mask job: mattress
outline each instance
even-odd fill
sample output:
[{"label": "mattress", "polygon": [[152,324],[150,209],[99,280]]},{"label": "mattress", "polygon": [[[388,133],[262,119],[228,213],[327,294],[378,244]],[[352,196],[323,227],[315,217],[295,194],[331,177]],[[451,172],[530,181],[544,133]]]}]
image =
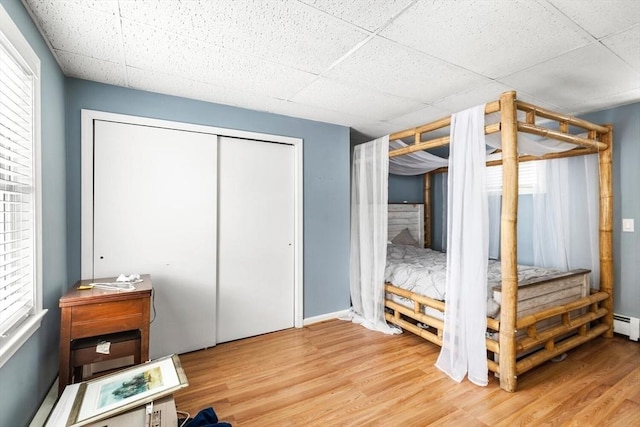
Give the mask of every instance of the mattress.
[{"label": "mattress", "polygon": [[[403,289],[441,301],[446,301],[446,254],[435,250],[408,245],[389,244],[387,248],[387,258],[385,272],[385,281]],[[489,260],[487,275],[487,316],[494,317],[498,315],[500,306],[498,301],[494,300],[492,288],[501,284],[501,268],[500,261]],[[518,282],[534,279],[558,273],[560,270],[532,266],[518,265]],[[393,300],[406,305],[407,302],[394,295]],[[435,314],[429,310],[431,315]]]}]

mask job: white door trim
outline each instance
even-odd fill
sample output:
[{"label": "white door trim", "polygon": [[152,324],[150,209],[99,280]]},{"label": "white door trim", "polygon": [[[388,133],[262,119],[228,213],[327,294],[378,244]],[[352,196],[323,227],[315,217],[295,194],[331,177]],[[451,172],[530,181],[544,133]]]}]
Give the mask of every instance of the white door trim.
[{"label": "white door trim", "polygon": [[[303,326],[303,140],[298,138],[200,125],[91,110],[81,109],[81,279],[92,278],[93,265],[93,149],[94,121],[99,120],[196,132],[270,142],[289,144],[293,146],[295,151],[294,157],[295,178],[294,189],[295,221],[294,290],[294,325],[299,328]],[[129,158],[127,161],[136,161]]]}]

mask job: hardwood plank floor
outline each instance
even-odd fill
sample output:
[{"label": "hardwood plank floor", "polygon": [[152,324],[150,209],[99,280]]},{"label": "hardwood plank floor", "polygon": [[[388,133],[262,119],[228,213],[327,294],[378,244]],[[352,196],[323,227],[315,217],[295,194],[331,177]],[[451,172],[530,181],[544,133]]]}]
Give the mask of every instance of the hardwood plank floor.
[{"label": "hardwood plank floor", "polygon": [[178,410],[194,414],[207,407],[213,407],[220,419],[238,426],[481,426],[640,426],[640,344],[622,337],[598,338],[571,351],[565,361],[558,363],[549,362],[521,376],[516,394],[501,391],[497,378],[490,377],[489,387],[478,387],[465,380],[458,385],[433,366],[440,348],[410,333],[388,336],[345,321],[332,320],[302,328],[282,331],[228,343],[179,356],[191,385],[175,395]]}]

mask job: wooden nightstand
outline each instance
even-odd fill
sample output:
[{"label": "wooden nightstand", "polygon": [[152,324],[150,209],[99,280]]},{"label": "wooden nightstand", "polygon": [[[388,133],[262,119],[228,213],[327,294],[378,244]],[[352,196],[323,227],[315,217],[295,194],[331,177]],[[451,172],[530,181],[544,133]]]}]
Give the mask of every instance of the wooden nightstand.
[{"label": "wooden nightstand", "polygon": [[142,275],[143,282],[135,284],[135,290],[109,290],[97,288],[79,290],[77,287],[95,282],[115,282],[115,278],[84,280],[79,281],[58,301],[61,309],[61,327],[59,361],[59,391],[57,395],[61,395],[66,385],[71,383],[73,378],[73,362],[71,358],[71,348],[74,340],[135,330],[139,330],[140,336],[139,355],[133,358],[143,364],[149,359],[150,304],[152,291],[152,283],[149,275]]}]

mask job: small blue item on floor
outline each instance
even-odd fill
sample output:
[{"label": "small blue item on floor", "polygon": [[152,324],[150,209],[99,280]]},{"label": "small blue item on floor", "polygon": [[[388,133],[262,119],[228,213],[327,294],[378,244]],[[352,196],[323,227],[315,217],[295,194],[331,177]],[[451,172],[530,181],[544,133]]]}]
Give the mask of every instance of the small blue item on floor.
[{"label": "small blue item on floor", "polygon": [[231,423],[223,422],[219,422],[218,418],[213,408],[209,407],[202,410],[192,419],[183,427],[232,427]]}]

